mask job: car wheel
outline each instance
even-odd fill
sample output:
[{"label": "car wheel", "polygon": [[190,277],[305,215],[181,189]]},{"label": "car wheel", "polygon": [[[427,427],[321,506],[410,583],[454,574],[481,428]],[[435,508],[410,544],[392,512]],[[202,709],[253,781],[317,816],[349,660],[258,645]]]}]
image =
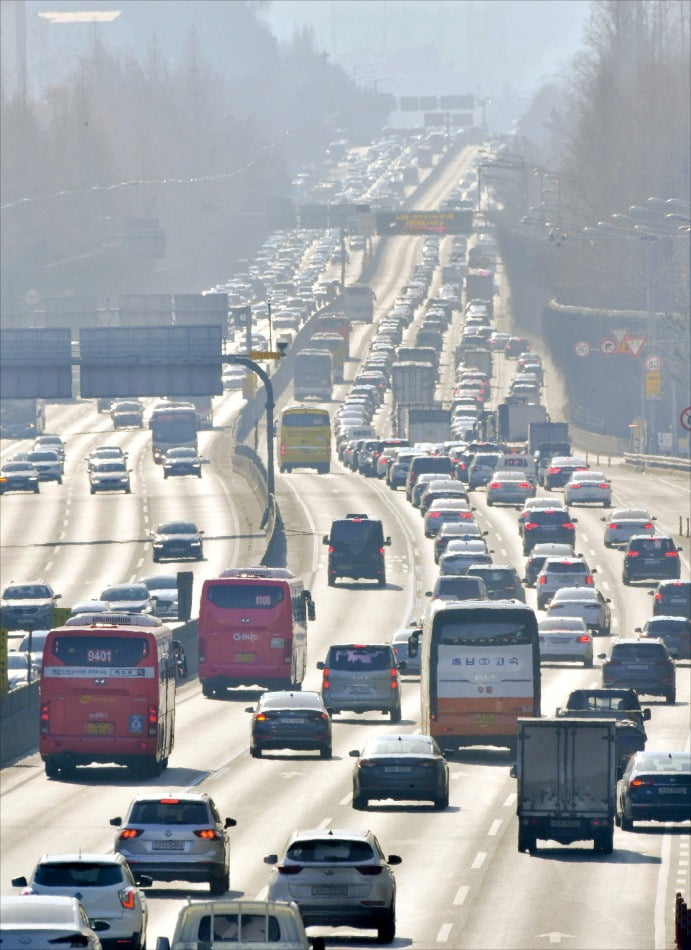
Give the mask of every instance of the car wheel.
[{"label": "car wheel", "polygon": [[202,477],[202,473],[200,472],[202,471],[198,472],[197,477],[201,479]]},{"label": "car wheel", "polygon": [[202,692],[205,697],[210,698],[214,696],[215,690],[208,684],[202,682]]},{"label": "car wheel", "polygon": [[40,489],[38,485],[35,485],[37,486],[33,489],[33,493],[39,493],[40,491]]},{"label": "car wheel", "polygon": [[229,888],[229,869],[225,869],[219,874],[212,874],[209,880],[209,888],[211,896],[221,896],[227,892]]},{"label": "car wheel", "polygon": [[399,723],[401,720],[401,708],[399,704],[398,706],[390,710],[390,719],[391,723]]},{"label": "car wheel", "polygon": [[96,493],[96,489],[92,487],[90,490],[90,492],[92,495]]},{"label": "car wheel", "polygon": [[131,488],[129,485],[125,490],[126,493],[130,494],[131,492]]},{"label": "car wheel", "polygon": [[672,690],[666,694],[666,704],[675,704],[676,700],[676,691]]},{"label": "car wheel", "polygon": [[58,486],[63,484],[63,479],[61,477],[57,479]]},{"label": "car wheel", "polygon": [[623,810],[620,817],[620,827],[625,831],[633,831],[633,820],[627,818]]},{"label": "car wheel", "polygon": [[487,506],[489,507],[493,506],[493,501],[488,498],[486,504],[487,502]]},{"label": "car wheel", "polygon": [[448,788],[445,793],[441,796],[437,797],[434,801],[435,806],[437,810],[444,810],[448,807],[449,803],[449,799]]},{"label": "car wheel", "polygon": [[154,563],[158,563],[160,559],[159,557],[160,556],[155,553],[152,555],[152,559]]},{"label": "car wheel", "polygon": [[628,586],[630,583],[629,579],[626,575],[622,575],[622,581],[623,585]]},{"label": "car wheel", "polygon": [[328,585],[331,586],[335,586],[336,576],[335,574],[329,572],[328,577]]},{"label": "car wheel", "polygon": [[321,747],[319,751],[320,753],[320,758],[328,760],[332,758],[332,749],[331,745],[327,745]]},{"label": "car wheel", "polygon": [[583,664],[584,668],[588,668],[589,669],[593,667],[593,658],[591,657],[589,658],[584,660]]},{"label": "car wheel", "polygon": [[396,933],[395,912],[395,908],[393,905],[377,925],[377,944],[387,944],[393,942]]},{"label": "car wheel", "polygon": [[609,828],[597,835],[594,840],[593,845],[595,851],[604,854],[611,854],[613,850],[613,830],[610,826]]},{"label": "car wheel", "polygon": [[54,779],[58,777],[59,773],[59,768],[55,761],[55,759],[51,757],[47,757],[44,763],[45,773],[47,778]]},{"label": "car wheel", "polygon": [[256,758],[262,758],[262,751],[261,747],[253,746],[250,749],[250,753],[251,757]]},{"label": "car wheel", "polygon": [[353,795],[353,808],[359,810],[363,810],[367,808],[368,804],[368,800],[365,796],[361,795]]},{"label": "car wheel", "polygon": [[386,586],[386,576],[384,573],[382,576],[378,578],[378,586],[382,587]]}]

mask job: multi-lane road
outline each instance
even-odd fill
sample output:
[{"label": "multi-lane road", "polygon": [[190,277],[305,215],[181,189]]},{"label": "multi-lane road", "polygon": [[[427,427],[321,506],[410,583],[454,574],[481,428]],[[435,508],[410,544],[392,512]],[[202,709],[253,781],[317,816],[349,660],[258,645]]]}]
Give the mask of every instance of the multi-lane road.
[{"label": "multi-lane road", "polygon": [[[515,787],[507,751],[470,749],[452,759],[450,807],[442,813],[425,806],[374,805],[365,813],[352,810],[350,749],[359,748],[372,730],[392,730],[387,718],[375,714],[335,716],[333,761],[296,753],[249,758],[249,717],[243,710],[253,696],[246,691],[225,700],[204,699],[195,680],[178,691],[176,745],[166,773],[145,783],[148,788],[202,788],[214,796],[221,813],[238,819],[232,834],[231,895],[264,895],[269,873],[262,856],[279,850],[294,827],[373,828],[386,851],[399,853],[396,946],[416,948],[542,948],[646,950],[673,947],[673,901],[676,890],[689,894],[689,826],[650,825],[631,832],[616,831],[612,855],[595,854],[590,846],[545,846],[533,857],[516,849]],[[41,494],[2,497],[0,565],[4,582],[44,576],[63,596],[63,605],[95,596],[107,585],[155,572],[148,533],[158,521],[181,516],[205,529],[205,562],[192,564],[197,597],[202,579],[230,566],[257,563],[262,553],[261,505],[229,469],[228,429],[242,397],[236,394],[217,400],[216,430],[201,435],[201,453],[210,460],[201,479],[167,479],[152,462],[148,430],[114,432],[90,402],[49,407],[49,428],[67,439],[65,483],[42,486]],[[306,688],[319,688],[317,665],[333,640],[389,640],[393,630],[421,614],[436,573],[430,541],[424,538],[420,514],[382,483],[347,472],[336,463],[327,477],[304,471],[276,479],[288,544],[288,566],[304,577],[317,605],[317,619],[310,627]],[[122,813],[137,786],[125,770],[100,767],[81,771],[72,782],[47,781],[38,755],[33,754],[2,770],[0,893],[12,893],[10,878],[28,872],[41,852],[110,850],[114,839],[108,818]],[[393,544],[387,550],[387,586],[383,589],[355,582],[328,588],[322,536],[335,516],[359,510],[382,519]],[[598,571],[597,583],[612,602],[613,634],[631,633],[651,612],[647,589],[621,586],[621,553],[603,548],[601,509],[577,509],[577,548]],[[598,461],[613,480],[615,504],[646,504],[657,514],[659,530],[676,535],[680,515],[689,511],[689,487],[684,475],[634,473],[618,459]],[[689,665],[678,667],[677,704],[650,701],[649,747],[689,748]],[[90,496],[84,459],[93,446],[116,442],[129,452],[134,494]],[[515,510],[486,506],[482,491],[473,494],[477,521],[488,531],[495,562],[523,565]],[[389,239],[374,283],[382,313],[408,275],[417,250],[414,239]],[[172,933],[176,910],[187,896],[206,895],[203,885],[157,884],[148,891],[149,940]],[[547,663],[543,669],[543,712],[551,715],[572,688],[600,684],[600,669]],[[419,717],[418,681],[410,678],[403,685],[403,730],[415,731]],[[373,935],[340,930],[329,937],[328,945],[355,948],[373,945]],[[499,393],[507,386],[513,366],[498,358],[495,383]],[[353,348],[361,351],[374,328],[358,327]],[[2,442],[3,461],[21,444]],[[684,540],[683,575],[689,575],[689,547]]]}]

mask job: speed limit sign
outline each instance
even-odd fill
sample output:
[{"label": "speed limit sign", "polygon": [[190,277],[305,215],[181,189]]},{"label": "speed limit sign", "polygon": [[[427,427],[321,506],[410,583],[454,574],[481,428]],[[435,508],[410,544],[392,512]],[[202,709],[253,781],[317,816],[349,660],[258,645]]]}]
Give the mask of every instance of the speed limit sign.
[{"label": "speed limit sign", "polygon": [[650,372],[654,372],[659,371],[662,367],[662,360],[659,356],[653,355],[648,355],[645,360],[645,366],[646,370]]},{"label": "speed limit sign", "polygon": [[589,343],[585,341],[580,341],[575,344],[574,349],[577,356],[581,357],[585,357],[589,355],[591,348]]}]

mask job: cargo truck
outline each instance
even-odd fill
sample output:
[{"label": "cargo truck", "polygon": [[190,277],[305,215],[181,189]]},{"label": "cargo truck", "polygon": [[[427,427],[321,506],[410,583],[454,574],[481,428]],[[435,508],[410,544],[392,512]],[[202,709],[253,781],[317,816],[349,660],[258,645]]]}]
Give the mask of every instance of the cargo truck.
[{"label": "cargo truck", "polygon": [[330,353],[332,361],[332,376],[334,382],[343,382],[344,378],[344,374],[346,353],[346,345],[342,336],[336,332],[320,332],[315,334],[310,338],[309,349],[325,350]]},{"label": "cargo truck", "polygon": [[413,445],[424,443],[440,443],[450,439],[450,410],[438,407],[408,407],[397,409],[397,435],[404,437]]},{"label": "cargo truck", "polygon": [[393,363],[391,369],[391,381],[393,402],[395,406],[430,406],[434,399],[437,376],[435,367],[428,362],[408,361]]},{"label": "cargo truck", "polygon": [[571,449],[569,431],[569,426],[567,422],[560,422],[544,421],[542,422],[534,422],[529,425],[528,449],[532,454],[544,447],[555,445],[559,446],[560,450],[552,454],[557,455],[571,455]]},{"label": "cargo truck", "polygon": [[295,357],[294,380],[293,387],[294,397],[298,400],[313,398],[329,402],[332,398],[332,355],[327,349],[306,349],[298,352]]},{"label": "cargo truck", "polygon": [[433,347],[425,346],[399,346],[396,350],[396,358],[398,362],[419,362],[428,363],[434,367],[436,374],[439,360],[439,354]]},{"label": "cargo truck", "polygon": [[547,411],[545,407],[538,403],[516,404],[504,403],[498,405],[498,433],[499,439],[505,442],[524,442],[528,440],[530,423],[547,421]]},{"label": "cargo truck", "polygon": [[493,311],[494,283],[494,275],[492,271],[488,270],[473,270],[466,274],[464,281],[464,303],[466,304],[471,300],[477,299],[490,302],[490,315]]},{"label": "cargo truck", "polygon": [[0,437],[5,438],[34,438],[45,431],[45,405],[43,400],[32,398],[25,399],[1,399],[0,404]]},{"label": "cargo truck", "polygon": [[343,308],[347,316],[352,320],[367,323],[372,323],[374,315],[374,305],[375,295],[373,290],[369,286],[362,284],[356,284],[344,287],[342,298]]},{"label": "cargo truck", "polygon": [[517,761],[511,772],[517,782],[518,851],[536,853],[538,840],[554,840],[562,844],[592,839],[595,851],[611,854],[613,847],[615,805],[616,723],[614,719],[560,718],[540,719],[518,718]]}]

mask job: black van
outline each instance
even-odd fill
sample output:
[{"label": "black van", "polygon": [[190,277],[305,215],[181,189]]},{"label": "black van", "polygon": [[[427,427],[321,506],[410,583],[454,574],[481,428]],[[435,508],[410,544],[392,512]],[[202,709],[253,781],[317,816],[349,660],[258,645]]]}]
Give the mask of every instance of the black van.
[{"label": "black van", "polygon": [[363,578],[376,580],[381,587],[386,583],[384,548],[392,543],[390,537],[384,538],[381,520],[370,519],[366,514],[350,513],[345,518],[332,521],[330,534],[324,536],[323,543],[328,545],[328,584],[333,587],[337,577]]}]

